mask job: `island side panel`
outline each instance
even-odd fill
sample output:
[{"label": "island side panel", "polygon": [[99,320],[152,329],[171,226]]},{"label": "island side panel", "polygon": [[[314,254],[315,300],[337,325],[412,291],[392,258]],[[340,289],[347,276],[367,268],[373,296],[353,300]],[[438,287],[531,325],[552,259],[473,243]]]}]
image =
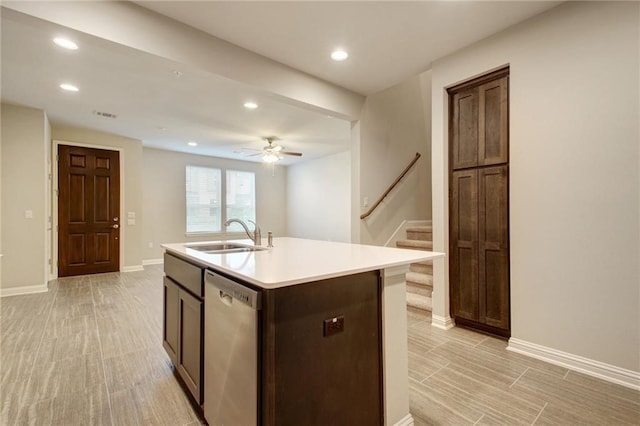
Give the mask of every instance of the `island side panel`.
[{"label": "island side panel", "polygon": [[[363,273],[265,291],[263,295],[263,317],[262,398],[262,417],[264,425],[336,424],[383,425],[382,395],[381,282],[379,270]],[[333,325],[324,325],[327,320]],[[343,320],[343,329],[338,325]]]},{"label": "island side panel", "polygon": [[409,402],[407,320],[406,299],[406,274],[409,270],[409,264],[385,269],[382,272],[383,281],[382,292],[383,356],[384,400],[385,425],[406,426],[414,424],[410,411]]}]

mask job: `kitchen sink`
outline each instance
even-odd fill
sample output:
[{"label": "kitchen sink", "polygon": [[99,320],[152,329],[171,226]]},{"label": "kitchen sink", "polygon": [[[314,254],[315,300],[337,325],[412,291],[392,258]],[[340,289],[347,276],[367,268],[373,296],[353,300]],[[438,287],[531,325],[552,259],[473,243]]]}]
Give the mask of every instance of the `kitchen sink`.
[{"label": "kitchen sink", "polygon": [[232,243],[212,243],[210,244],[185,244],[185,247],[191,249],[199,251],[205,253],[230,253],[249,252],[267,250],[263,247],[250,246],[242,244]]}]

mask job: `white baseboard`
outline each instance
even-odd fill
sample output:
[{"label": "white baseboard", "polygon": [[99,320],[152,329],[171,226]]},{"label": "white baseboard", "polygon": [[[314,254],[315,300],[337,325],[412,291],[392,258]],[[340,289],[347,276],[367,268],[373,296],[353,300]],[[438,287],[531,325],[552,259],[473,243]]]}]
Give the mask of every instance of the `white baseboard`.
[{"label": "white baseboard", "polygon": [[39,285],[26,286],[5,288],[0,289],[0,297],[6,297],[11,296],[31,294],[47,292],[48,290],[48,286],[45,282],[45,284]]},{"label": "white baseboard", "polygon": [[437,328],[444,329],[442,330],[447,330],[452,328],[456,325],[451,317],[443,317],[435,315],[432,314],[432,320],[431,325]]},{"label": "white baseboard", "polygon": [[413,426],[414,424],[414,420],[411,414],[407,414],[404,418],[394,424],[394,426]]},{"label": "white baseboard", "polygon": [[507,350],[522,354],[573,370],[630,388],[640,390],[640,372],[625,369],[583,357],[536,344],[515,338],[510,338],[508,343]]},{"label": "white baseboard", "polygon": [[150,265],[154,265],[163,264],[164,259],[162,258],[159,258],[155,259],[147,259],[142,261],[142,265],[145,266]]},{"label": "white baseboard", "polygon": [[141,264],[142,265],[127,266],[123,266],[121,272],[129,272],[144,271],[143,265]]}]

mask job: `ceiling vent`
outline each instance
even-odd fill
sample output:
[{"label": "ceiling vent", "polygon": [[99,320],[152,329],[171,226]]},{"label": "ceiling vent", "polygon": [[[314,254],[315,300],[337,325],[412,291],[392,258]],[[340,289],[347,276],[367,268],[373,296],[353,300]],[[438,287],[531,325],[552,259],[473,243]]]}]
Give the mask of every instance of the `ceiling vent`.
[{"label": "ceiling vent", "polygon": [[117,118],[117,115],[115,114],[102,111],[93,111],[94,114],[101,117],[113,119]]}]

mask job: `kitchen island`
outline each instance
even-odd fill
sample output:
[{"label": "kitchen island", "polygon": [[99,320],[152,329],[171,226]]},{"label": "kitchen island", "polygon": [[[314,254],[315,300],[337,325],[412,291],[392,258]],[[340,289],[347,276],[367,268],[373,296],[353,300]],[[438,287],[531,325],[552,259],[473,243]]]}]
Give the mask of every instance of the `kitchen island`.
[{"label": "kitchen island", "polygon": [[[409,410],[405,274],[410,264],[442,257],[442,253],[290,238],[275,238],[272,248],[261,247],[258,251],[226,251],[205,250],[214,243],[165,244],[165,348],[185,381],[196,403],[203,405],[206,420],[211,424],[224,423],[222,411],[255,414],[249,422],[257,424],[367,424],[408,425],[413,423]],[[230,338],[220,337],[221,323],[227,328],[234,327],[211,306],[227,297],[229,307],[234,291],[203,284],[206,276],[226,282],[240,284],[249,291],[248,301],[257,294],[259,302],[254,303],[255,330],[249,333],[239,324]],[[255,351],[255,358],[249,357],[250,375],[256,375],[255,388],[236,389],[229,380],[237,354]],[[220,358],[220,354],[239,350],[241,344],[236,337],[241,332],[254,337],[255,348]],[[200,318],[200,355],[183,348],[177,340],[186,336],[198,346],[198,334],[192,331]],[[221,403],[220,395],[227,396],[244,392],[242,401]],[[197,277],[201,271],[201,285],[180,285]],[[250,247],[250,240],[237,240],[233,244]],[[177,294],[178,304],[173,304],[171,294]],[[247,368],[235,373],[246,377]],[[170,324],[175,316],[178,325]]]}]

